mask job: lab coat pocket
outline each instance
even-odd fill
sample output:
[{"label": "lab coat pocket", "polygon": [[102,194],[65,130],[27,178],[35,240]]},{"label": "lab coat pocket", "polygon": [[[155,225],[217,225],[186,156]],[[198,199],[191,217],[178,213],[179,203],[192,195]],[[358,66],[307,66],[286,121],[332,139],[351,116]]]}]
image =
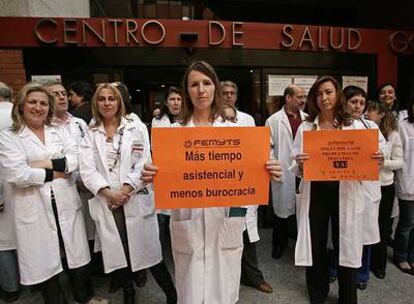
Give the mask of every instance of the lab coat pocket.
[{"label": "lab coat pocket", "polygon": [[173,250],[176,253],[190,255],[193,253],[194,249],[200,241],[197,239],[196,230],[197,225],[197,221],[191,220],[186,220],[182,221],[172,221],[170,226],[171,232],[171,239]]},{"label": "lab coat pocket", "polygon": [[219,243],[221,249],[234,249],[239,248],[243,246],[243,242],[242,235],[245,221],[245,217],[231,217],[229,218],[225,218],[220,229],[219,234]]},{"label": "lab coat pocket", "polygon": [[19,189],[15,194],[14,199],[15,208],[14,208],[16,223],[29,224],[37,221],[37,214],[35,204],[38,204],[39,202],[38,190],[33,187],[28,188]]},{"label": "lab coat pocket", "polygon": [[155,211],[154,201],[153,192],[148,192],[146,193],[139,193],[136,195],[138,200],[138,205],[140,214],[145,218],[154,215]]},{"label": "lab coat pocket", "polygon": [[143,156],[144,146],[142,141],[138,139],[134,139],[133,141],[132,139],[131,150],[131,162],[132,164],[136,164]]},{"label": "lab coat pocket", "polygon": [[99,209],[104,202],[102,202],[102,200],[95,196],[88,200],[88,202],[89,210],[91,218],[96,222],[99,218],[99,213],[100,213]]}]

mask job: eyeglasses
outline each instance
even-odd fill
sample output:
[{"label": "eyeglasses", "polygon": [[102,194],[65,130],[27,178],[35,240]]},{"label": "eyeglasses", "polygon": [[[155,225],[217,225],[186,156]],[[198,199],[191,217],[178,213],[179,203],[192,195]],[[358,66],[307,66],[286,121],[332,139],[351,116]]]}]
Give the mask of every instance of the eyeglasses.
[{"label": "eyeglasses", "polygon": [[56,97],[62,96],[63,97],[67,96],[67,92],[65,91],[54,91],[56,92],[52,92],[52,95]]},{"label": "eyeglasses", "polygon": [[232,96],[236,94],[236,92],[232,91],[225,91],[224,90],[223,95],[228,95]]},{"label": "eyeglasses", "polygon": [[302,100],[302,99],[306,99],[307,96],[305,95],[295,95],[296,98]]}]

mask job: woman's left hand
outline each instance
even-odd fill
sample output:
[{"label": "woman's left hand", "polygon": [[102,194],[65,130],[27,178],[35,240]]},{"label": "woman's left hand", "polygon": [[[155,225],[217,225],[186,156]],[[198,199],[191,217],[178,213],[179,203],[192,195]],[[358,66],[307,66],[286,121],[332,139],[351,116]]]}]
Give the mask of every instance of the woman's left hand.
[{"label": "woman's left hand", "polygon": [[277,181],[281,181],[282,174],[282,170],[281,163],[279,160],[271,159],[266,162],[266,168],[269,173],[272,180]]},{"label": "woman's left hand", "polygon": [[154,166],[153,164],[147,163],[144,166],[143,170],[141,172],[141,176],[140,180],[141,180],[144,186],[148,184],[153,182],[153,179],[156,175],[158,171],[158,167]]},{"label": "woman's left hand", "polygon": [[378,160],[380,168],[381,167],[382,167],[384,163],[384,156],[383,152],[379,150],[380,151],[375,152],[372,156],[371,158],[374,159]]}]

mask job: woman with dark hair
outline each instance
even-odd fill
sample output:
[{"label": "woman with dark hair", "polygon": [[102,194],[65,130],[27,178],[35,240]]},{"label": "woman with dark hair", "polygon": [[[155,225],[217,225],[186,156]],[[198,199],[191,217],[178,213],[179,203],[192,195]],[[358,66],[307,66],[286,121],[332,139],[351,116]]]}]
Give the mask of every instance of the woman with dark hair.
[{"label": "woman with dark hair", "polygon": [[90,102],[93,94],[93,90],[89,83],[82,81],[77,81],[69,84],[68,98],[71,108],[70,113],[74,116],[83,119],[88,125],[92,118],[92,111]]},{"label": "woman with dark hair", "polygon": [[[232,304],[237,302],[239,293],[242,249],[243,245],[242,235],[245,221],[244,217],[229,217],[230,207],[213,207],[211,208],[185,208],[171,210],[171,233],[172,247],[175,265],[175,276],[179,303],[186,304],[198,304],[209,303]],[[189,65],[183,79],[183,96],[182,109],[175,127],[193,127],[197,128],[207,126],[217,127],[235,125],[231,123],[223,122],[220,116],[222,107],[221,92],[217,74],[209,64],[203,61],[197,61]],[[145,183],[152,182],[157,173],[158,168],[148,163],[143,168],[141,180]],[[266,163],[266,167],[273,179],[279,180],[281,175],[280,163],[274,159]]]},{"label": "woman with dark hair", "polygon": [[182,99],[181,90],[174,86],[170,86],[166,92],[164,97],[164,101],[160,109],[160,113],[152,119],[152,127],[166,127],[170,126],[176,121],[179,114],[181,110]]},{"label": "woman with dark hair", "polygon": [[[381,187],[379,181],[363,181],[365,200],[365,207],[363,221],[364,239],[364,243],[362,261],[362,265],[358,270],[356,282],[358,289],[362,290],[366,289],[368,284],[371,259],[371,245],[379,242],[380,238],[378,223],[378,217],[381,195]],[[367,94],[362,88],[355,86],[347,86],[343,91],[346,102],[346,111],[351,115],[353,119],[360,121],[366,129],[379,129],[376,123],[372,121],[364,119],[363,115],[367,106]],[[332,282],[334,277],[336,279],[336,269],[337,261],[335,261],[335,267],[330,269],[330,281]],[[380,134],[379,150],[383,151],[385,147],[385,138]]]},{"label": "woman with dark hair", "polygon": [[108,303],[105,299],[95,297],[89,274],[90,257],[83,216],[81,207],[82,203],[77,191],[75,181],[70,175],[78,169],[78,148],[76,142],[65,128],[52,126],[51,121],[54,111],[54,98],[45,87],[35,84],[28,84],[21,89],[13,106],[12,114],[13,126],[8,130],[4,130],[0,136],[0,162],[5,171],[5,179],[11,187],[10,199],[13,203],[14,221],[17,240],[17,246],[21,283],[25,285],[39,284],[45,304],[68,303],[58,276],[64,269],[68,269],[69,279],[76,302],[89,304]]},{"label": "woman with dark hair", "polygon": [[142,166],[151,159],[148,135],[145,125],[125,116],[125,107],[120,93],[114,84],[106,83],[99,85],[92,99],[92,105],[94,122],[86,133],[80,148],[80,174],[85,185],[95,196],[89,200],[89,208],[91,216],[95,223],[101,246],[105,273],[113,273],[116,279],[122,280],[121,284],[124,292],[124,304],[135,304],[135,293],[133,281],[137,271],[149,268],[156,281],[166,294],[168,304],[176,303],[176,292],[170,275],[162,259],[152,191],[139,181]]},{"label": "woman with dark hair", "polygon": [[397,119],[397,120],[401,120],[407,117],[407,110],[402,110],[400,109],[400,105],[397,97],[396,88],[392,83],[385,83],[380,85],[377,91],[377,100],[384,104],[388,110],[392,111]]},{"label": "woman with dark hair", "polygon": [[[306,181],[302,180],[297,200],[298,235],[295,252],[295,263],[299,266],[306,266],[306,281],[311,303],[324,303],[329,291],[328,255],[327,250],[329,223],[331,223],[332,240],[335,254],[338,258],[339,303],[353,304],[357,303],[356,280],[357,270],[361,265],[363,239],[363,219],[365,203],[364,188],[360,181]],[[291,169],[299,177],[303,177],[303,163],[309,159],[309,154],[303,151],[303,131],[336,130],[344,130],[361,129],[365,126],[359,121],[353,119],[345,110],[345,99],[337,79],[330,76],[323,76],[318,78],[308,93],[307,102],[309,109],[309,115],[299,128],[294,142],[293,155],[295,160]],[[380,152],[374,154],[372,158],[381,159]]]},{"label": "woman with dark hair", "polygon": [[408,104],[407,112],[408,117],[400,121],[399,129],[399,133],[401,137],[403,152],[404,166],[396,172],[396,194],[399,200],[400,213],[399,220],[395,233],[394,250],[394,260],[399,269],[404,272],[414,275],[414,185],[414,101],[413,97]]}]

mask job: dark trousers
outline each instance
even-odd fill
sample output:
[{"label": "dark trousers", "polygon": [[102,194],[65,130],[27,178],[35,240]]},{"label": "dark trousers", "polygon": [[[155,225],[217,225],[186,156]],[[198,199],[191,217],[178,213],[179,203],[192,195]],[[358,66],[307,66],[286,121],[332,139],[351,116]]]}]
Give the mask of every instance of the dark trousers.
[{"label": "dark trousers", "polygon": [[159,230],[159,235],[160,241],[162,248],[163,259],[165,260],[168,256],[168,258],[172,258],[172,251],[170,235],[170,231],[169,227],[170,223],[170,216],[165,214],[157,214],[157,218]]},{"label": "dark trousers", "polygon": [[397,263],[406,262],[410,263],[414,263],[414,201],[410,201],[399,199],[399,204],[400,210],[399,221],[397,225],[394,241],[394,259]]},{"label": "dark trousers", "polygon": [[[306,268],[306,281],[308,290],[312,303],[324,303],[329,291],[329,269],[327,243],[329,222],[331,219],[332,229],[332,240],[334,244],[334,251],[335,257],[339,255],[339,182],[312,182],[311,187],[311,197],[309,214],[312,252],[313,265]],[[353,304],[357,304],[356,276],[357,270],[353,268],[338,266],[338,273],[339,295],[339,303]]]},{"label": "dark trousers", "polygon": [[[75,300],[80,303],[86,303],[94,296],[94,292],[90,278],[89,264],[87,265],[73,269],[69,269],[66,258],[62,258],[62,263],[64,270],[68,273],[69,281]],[[56,304],[67,303],[59,278],[58,274],[39,285],[45,304]],[[57,228],[60,248],[63,256],[65,252],[65,249],[61,231],[58,219],[58,212],[55,200],[52,193],[52,202],[51,202]]]},{"label": "dark trousers", "polygon": [[387,245],[392,233],[392,224],[393,220],[391,216],[394,202],[395,194],[395,190],[394,183],[390,185],[381,187],[381,193],[382,197],[380,202],[379,211],[379,218],[378,218],[380,237],[380,242],[372,246],[371,261],[371,270],[385,272],[386,268],[387,260]]},{"label": "dark trousers", "polygon": [[288,245],[289,233],[289,218],[283,218],[279,217],[276,215],[274,215],[274,221],[272,238],[273,250],[278,249],[282,252],[285,250]]},{"label": "dark trousers", "polygon": [[[113,279],[120,280],[120,285],[123,286],[124,293],[134,293],[133,281],[136,274],[131,271],[130,264],[130,257],[128,245],[128,240],[126,224],[125,220],[125,216],[123,206],[114,210],[113,214],[115,221],[122,243],[123,248],[127,259],[128,264],[127,268],[120,269],[113,272]],[[175,287],[169,272],[163,260],[160,263],[149,268],[149,269],[155,280],[167,296],[167,304],[176,303],[177,299],[177,295]]]},{"label": "dark trousers", "polygon": [[257,288],[260,284],[264,282],[264,278],[262,273],[259,268],[257,255],[256,248],[256,244],[250,242],[247,231],[246,229],[243,233],[243,241],[244,245],[242,253],[241,266],[241,283],[245,285],[250,286]]}]

